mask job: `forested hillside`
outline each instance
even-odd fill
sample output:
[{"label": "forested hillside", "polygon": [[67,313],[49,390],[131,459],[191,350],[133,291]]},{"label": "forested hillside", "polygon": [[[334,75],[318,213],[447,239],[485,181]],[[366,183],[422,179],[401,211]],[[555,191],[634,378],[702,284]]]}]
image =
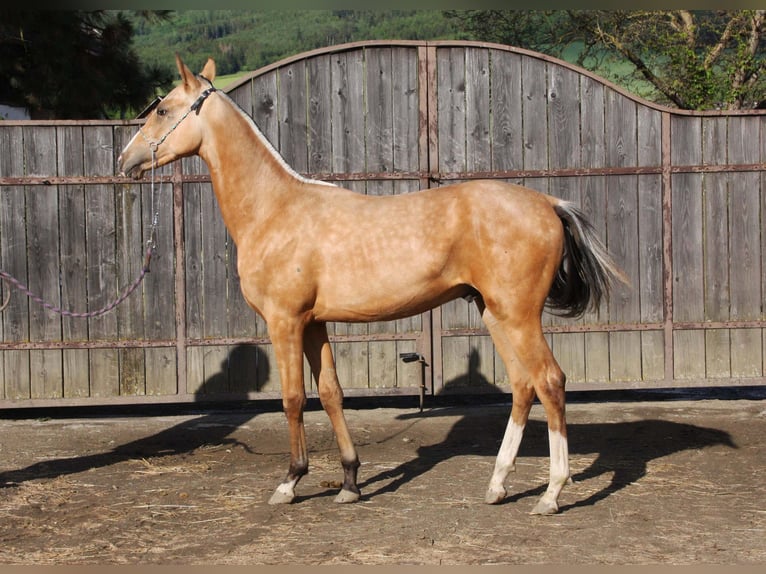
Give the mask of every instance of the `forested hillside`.
[{"label": "forested hillside", "polygon": [[146,21],[127,11],[135,26],[134,46],[143,63],[172,66],[174,54],[179,52],[192,69],[199,69],[208,56],[215,58],[219,75],[225,75],[254,70],[288,56],[321,47],[353,41],[375,39],[408,39],[412,40],[462,38],[454,23],[439,11],[295,10],[257,11],[192,10],[173,12],[167,21]]}]

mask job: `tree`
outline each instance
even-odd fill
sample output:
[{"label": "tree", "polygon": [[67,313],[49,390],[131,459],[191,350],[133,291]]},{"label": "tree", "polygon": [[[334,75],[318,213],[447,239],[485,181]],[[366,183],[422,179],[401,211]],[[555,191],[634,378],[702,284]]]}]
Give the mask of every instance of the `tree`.
[{"label": "tree", "polygon": [[101,118],[117,115],[124,117],[131,111],[141,109],[155,94],[158,89],[168,89],[172,84],[173,76],[170,70],[142,66],[131,47],[133,27],[126,17],[118,12],[96,11],[91,12],[79,11],[24,10],[2,9],[0,13],[0,101],[7,104],[28,107],[33,118]]},{"label": "tree", "polygon": [[[655,91],[655,99],[685,109],[709,109],[714,108],[741,109],[766,106],[766,82],[764,49],[766,42],[766,10],[718,11],[679,11],[569,11],[547,12],[471,11],[449,13],[451,17],[460,21],[464,27],[479,39],[508,43],[537,50],[560,57],[569,46],[576,45],[580,47],[576,60],[578,64],[608,76],[619,83],[625,84],[637,78],[649,83]],[[604,62],[615,58],[631,64],[624,73],[619,66],[604,66]]]}]

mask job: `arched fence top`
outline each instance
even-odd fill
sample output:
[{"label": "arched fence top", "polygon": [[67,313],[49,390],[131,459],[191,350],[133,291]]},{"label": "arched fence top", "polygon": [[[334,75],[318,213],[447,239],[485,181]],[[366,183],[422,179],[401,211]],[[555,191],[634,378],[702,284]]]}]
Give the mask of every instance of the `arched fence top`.
[{"label": "arched fence top", "polygon": [[[339,44],[308,51],[290,56],[250,72],[223,87],[227,93],[233,92],[249,82],[263,75],[296,62],[313,58],[318,56],[329,55],[362,49],[380,47],[447,48],[484,48],[512,53],[553,64],[589,78],[618,93],[640,105],[659,111],[677,115],[705,117],[728,116],[766,116],[766,110],[755,109],[735,110],[686,110],[662,105],[643,98],[616,84],[586,69],[552,56],[526,49],[497,43],[488,42],[453,40],[424,41],[414,40],[371,40]],[[1,124],[7,126],[94,125],[136,125],[144,120],[126,119],[124,120],[3,120]]]},{"label": "arched fence top", "polygon": [[663,105],[648,100],[586,69],[552,56],[519,47],[489,42],[454,40],[420,41],[415,40],[368,40],[341,44],[320,48],[290,56],[253,71],[225,86],[225,92],[232,92],[255,78],[296,62],[319,56],[328,55],[368,48],[384,47],[443,48],[474,48],[495,50],[512,53],[542,61],[562,67],[589,78],[643,106],[662,112],[688,116],[701,116],[766,115],[766,110],[751,109],[739,110],[686,110]]}]

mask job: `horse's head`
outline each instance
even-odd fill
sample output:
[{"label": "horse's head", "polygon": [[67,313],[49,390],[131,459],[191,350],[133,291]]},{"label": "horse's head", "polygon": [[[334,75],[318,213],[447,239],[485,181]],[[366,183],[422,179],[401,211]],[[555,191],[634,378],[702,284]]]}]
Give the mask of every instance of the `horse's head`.
[{"label": "horse's head", "polygon": [[203,127],[199,114],[205,100],[215,90],[212,85],[216,73],[214,60],[208,59],[199,76],[195,76],[177,55],[176,61],[182,82],[157,104],[145,123],[122,151],[118,160],[120,173],[138,178],[155,163],[155,167],[167,164],[179,158],[195,154],[199,149],[202,141]]}]

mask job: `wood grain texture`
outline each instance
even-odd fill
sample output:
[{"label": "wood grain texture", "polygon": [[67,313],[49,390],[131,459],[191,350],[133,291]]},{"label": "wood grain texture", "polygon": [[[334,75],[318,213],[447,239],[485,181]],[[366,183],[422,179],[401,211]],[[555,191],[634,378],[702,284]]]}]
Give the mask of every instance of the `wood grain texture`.
[{"label": "wood grain texture", "polygon": [[[350,174],[353,181],[338,182],[361,194],[384,195],[411,193],[425,185],[437,186],[452,180],[428,180],[429,173],[447,173],[457,181],[498,170],[559,170],[619,168],[627,173],[578,175],[545,172],[526,174],[512,180],[578,204],[633,283],[630,288],[619,287],[609,301],[575,321],[544,315],[544,326],[558,328],[630,324],[643,330],[550,333],[546,337],[572,385],[630,386],[762,380],[766,363],[766,341],[761,326],[728,327],[726,321],[763,321],[766,292],[766,235],[762,231],[766,202],[766,174],[752,167],[766,162],[766,115],[680,114],[643,104],[586,74],[524,52],[484,45],[435,44],[412,46],[375,44],[317,53],[273,67],[241,84],[229,94],[298,172]],[[142,287],[115,311],[97,319],[70,319],[51,314],[16,292],[0,319],[0,340],[7,345],[34,344],[42,348],[0,350],[0,400],[91,400],[201,393],[243,397],[252,392],[280,391],[271,345],[231,345],[231,339],[268,336],[267,324],[248,307],[239,291],[236,248],[225,229],[210,184],[197,180],[184,182],[178,196],[183,213],[174,213],[173,183],[158,184],[158,250]],[[0,185],[0,265],[53,303],[72,310],[97,309],[112,301],[139,272],[153,214],[149,182],[102,181],[114,177],[117,153],[135,134],[136,124],[90,122],[0,124],[0,178],[42,177],[33,184],[5,182]],[[508,385],[508,376],[474,306],[460,299],[421,316],[367,325],[330,324],[330,334],[352,339],[333,343],[342,384],[375,393],[420,385],[420,363],[402,363],[399,353],[416,350],[436,359],[427,369],[431,380],[470,387]],[[673,295],[670,330],[654,327],[664,324],[664,274],[670,272]],[[197,157],[181,161],[183,177],[207,175],[207,167]],[[670,157],[662,157],[663,114],[670,119]],[[673,351],[673,379],[665,381],[665,351]],[[672,261],[663,261],[665,233],[672,238]],[[663,214],[663,193],[672,192],[672,213]],[[387,174],[372,181],[358,176],[366,172]],[[317,390],[304,363],[307,390]],[[175,168],[163,167],[157,174],[169,178]],[[183,297],[174,298],[177,281],[183,286]],[[677,322],[691,323],[694,328],[675,328]],[[86,343],[106,348],[73,348]]]}]

